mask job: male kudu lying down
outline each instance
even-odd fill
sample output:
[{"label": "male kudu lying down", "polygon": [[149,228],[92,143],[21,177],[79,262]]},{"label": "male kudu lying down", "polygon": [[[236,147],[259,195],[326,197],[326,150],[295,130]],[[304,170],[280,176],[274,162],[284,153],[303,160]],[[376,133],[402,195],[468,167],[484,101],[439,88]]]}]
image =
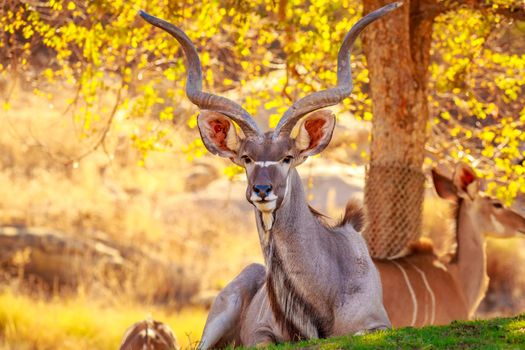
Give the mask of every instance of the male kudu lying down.
[{"label": "male kudu lying down", "polygon": [[[245,169],[248,182],[246,198],[254,207],[258,231],[266,266],[250,265],[219,294],[211,309],[200,344],[201,350],[233,344],[250,346],[281,341],[334,336],[387,328],[391,326],[383,305],[379,275],[370,257],[364,240],[351,224],[344,223],[335,227],[327,226],[308,205],[302,184],[296,169],[307,157],[321,152],[329,143],[335,124],[335,117],[331,112],[319,109],[339,103],[352,92],[350,51],[357,36],[370,23],[400,6],[400,3],[393,3],[367,15],[355,24],[345,37],[338,54],[337,87],[313,93],[294,103],[284,114],[273,132],[262,133],[252,117],[241,106],[230,100],[202,91],[202,73],[199,58],[194,46],[185,33],[170,23],[141,12],[141,16],[147,21],[171,34],[180,44],[185,54],[188,73],[186,92],[189,99],[202,110],[198,118],[198,127],[205,146],[210,152],[229,159]],[[291,137],[292,128],[303,118],[297,137]],[[239,136],[233,122],[239,126],[245,137]]]},{"label": "male kudu lying down", "polygon": [[[415,249],[414,252],[402,258],[384,261],[374,261],[381,277],[384,305],[394,327],[434,325],[447,324],[455,320],[467,320],[471,318],[486,293],[487,288],[485,236],[500,238],[514,237],[518,234],[525,234],[525,218],[517,213],[505,207],[500,201],[479,192],[480,184],[473,170],[465,165],[459,164],[452,179],[447,178],[432,170],[434,186],[439,196],[454,202],[455,208],[457,249],[454,258],[448,263],[440,262],[430,249]],[[264,270],[262,266],[252,265],[229,286],[224,290],[211,314],[221,314],[232,301],[224,303],[225,298],[236,296],[236,290],[252,291],[241,297],[246,301],[250,300],[264,282]],[[350,223],[360,230],[363,225],[363,216],[361,208],[349,205],[345,217],[345,222]],[[261,308],[255,319],[271,316],[270,312]],[[256,280],[259,284],[250,284]],[[244,279],[249,274],[250,278]],[[264,305],[264,299],[260,303]]]}]

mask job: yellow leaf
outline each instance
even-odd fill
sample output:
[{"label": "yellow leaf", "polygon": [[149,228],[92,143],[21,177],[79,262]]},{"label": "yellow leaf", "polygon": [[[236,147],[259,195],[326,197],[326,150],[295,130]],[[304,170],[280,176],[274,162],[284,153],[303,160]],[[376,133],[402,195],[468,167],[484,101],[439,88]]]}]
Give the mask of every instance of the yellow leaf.
[{"label": "yellow leaf", "polygon": [[449,112],[447,111],[445,111],[441,113],[441,118],[445,120],[450,120],[451,117]]},{"label": "yellow leaf", "polygon": [[491,143],[495,136],[495,133],[491,131],[484,131],[483,133],[482,131],[481,138],[484,140]]},{"label": "yellow leaf", "polygon": [[76,4],[72,1],[70,1],[67,6],[67,9],[71,11],[74,10],[75,10],[76,6]]}]

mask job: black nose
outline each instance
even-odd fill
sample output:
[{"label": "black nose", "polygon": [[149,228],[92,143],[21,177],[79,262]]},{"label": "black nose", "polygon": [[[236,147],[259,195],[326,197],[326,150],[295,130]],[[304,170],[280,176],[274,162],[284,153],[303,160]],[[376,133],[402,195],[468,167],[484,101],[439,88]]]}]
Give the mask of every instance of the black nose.
[{"label": "black nose", "polygon": [[255,185],[253,186],[253,190],[260,198],[264,199],[271,191],[272,190],[272,186],[270,185]]}]

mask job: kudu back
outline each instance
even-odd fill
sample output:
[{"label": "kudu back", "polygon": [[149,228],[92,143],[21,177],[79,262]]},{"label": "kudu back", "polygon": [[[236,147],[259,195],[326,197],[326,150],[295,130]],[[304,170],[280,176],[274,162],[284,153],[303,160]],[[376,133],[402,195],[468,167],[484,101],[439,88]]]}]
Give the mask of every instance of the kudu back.
[{"label": "kudu back", "polygon": [[[308,206],[304,190],[296,168],[310,156],[320,153],[329,144],[335,124],[335,117],[330,111],[320,109],[340,103],[352,90],[350,51],[356,38],[367,25],[399,7],[401,3],[392,3],[363,17],[348,32],[339,50],[336,87],[313,93],[295,102],[284,114],[273,132],[262,133],[250,114],[234,101],[202,91],[202,70],[197,51],[188,37],[176,26],[142,12],[141,16],[150,23],[166,31],[178,41],[185,54],[188,73],[186,91],[188,98],[201,109],[197,122],[202,141],[211,153],[227,158],[245,169],[248,184],[245,197],[253,206],[265,265],[250,265],[219,294],[211,309],[199,347],[204,349],[232,344],[250,346],[274,342],[348,334],[390,327],[390,322],[383,306],[380,280],[363,239],[350,225],[329,226]],[[298,136],[292,137],[292,131],[298,125]],[[238,133],[233,122],[239,126],[242,134]]]}]

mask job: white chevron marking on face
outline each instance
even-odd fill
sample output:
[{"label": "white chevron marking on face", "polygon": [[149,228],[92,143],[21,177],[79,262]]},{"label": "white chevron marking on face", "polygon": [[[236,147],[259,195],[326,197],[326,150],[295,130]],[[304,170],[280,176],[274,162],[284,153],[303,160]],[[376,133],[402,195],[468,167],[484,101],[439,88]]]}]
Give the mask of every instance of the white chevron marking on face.
[{"label": "white chevron marking on face", "polygon": [[276,165],[279,164],[279,161],[256,161],[255,164],[260,166],[263,167],[267,167],[272,165]]}]

